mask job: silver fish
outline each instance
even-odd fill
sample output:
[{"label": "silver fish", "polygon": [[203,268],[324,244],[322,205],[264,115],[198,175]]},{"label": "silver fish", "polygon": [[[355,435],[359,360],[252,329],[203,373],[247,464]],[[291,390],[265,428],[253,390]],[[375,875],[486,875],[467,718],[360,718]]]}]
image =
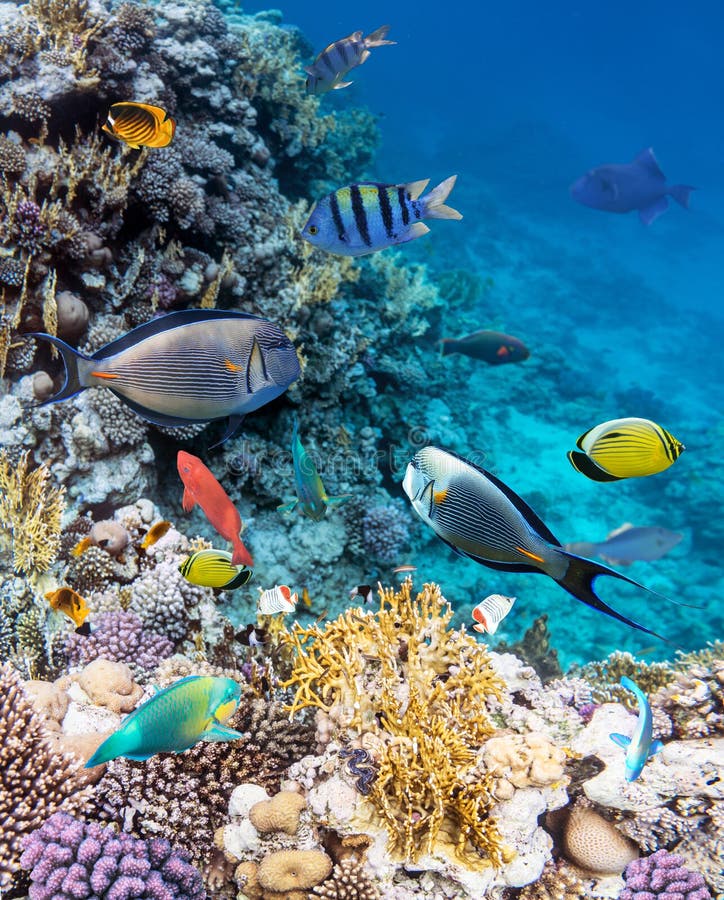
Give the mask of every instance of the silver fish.
[{"label": "silver fish", "polygon": [[664,556],[682,540],[684,535],[656,525],[636,529],[629,521],[609,534],[605,541],[577,541],[572,544],[565,544],[563,548],[573,553],[579,553],[583,556],[599,556],[613,565],[628,566],[637,561],[651,562]]},{"label": "silver fish", "polygon": [[370,55],[370,50],[377,47],[396,44],[396,42],[384,39],[391,26],[383,25],[365,37],[360,30],[330,44],[318,55],[313,64],[304,69],[307,74],[306,87],[308,94],[319,94],[348,87],[353,82],[341,80],[351,69],[364,63]]},{"label": "silver fish", "polygon": [[65,365],[66,380],[60,391],[40,405],[62,401],[91,386],[108,388],[141,417],[158,425],[173,427],[228,418],[228,427],[219,444],[230,437],[240,425],[245,415],[279,396],[299,377],[301,370],[295,349],[280,327],[265,319],[235,311],[195,309],[172,313],[141,325],[87,357],[58,338],[44,333],[34,333],[23,336],[49,341],[59,349]]},{"label": "silver fish", "polygon": [[540,573],[546,574],[577,599],[625,624],[665,640],[662,636],[612,609],[594,592],[594,581],[598,575],[608,575],[647,590],[644,586],[614,570],[565,551],[556,538],[521,497],[490,473],[453,453],[431,446],[419,450],[408,465],[402,485],[417,513],[452,550],[489,567],[505,571]]}]

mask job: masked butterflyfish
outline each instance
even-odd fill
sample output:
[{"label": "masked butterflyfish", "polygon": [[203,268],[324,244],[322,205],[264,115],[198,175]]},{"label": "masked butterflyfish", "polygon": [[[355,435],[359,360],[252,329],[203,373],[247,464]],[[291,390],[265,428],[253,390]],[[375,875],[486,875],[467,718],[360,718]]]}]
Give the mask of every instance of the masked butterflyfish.
[{"label": "masked butterflyfish", "polygon": [[46,333],[30,333],[23,337],[49,341],[59,350],[65,366],[66,378],[62,389],[38,406],[63,401],[89,387],[107,387],[141,417],[160,426],[178,427],[228,418],[228,426],[219,444],[229,438],[239,427],[245,415],[281,395],[301,375],[301,368],[293,345],[279,326],[265,319],[239,312],[223,310],[192,309],[173,313],[149,321],[103,347],[91,356],[86,356],[57,337]]},{"label": "masked butterflyfish", "polygon": [[159,148],[169,146],[175,134],[175,120],[161,107],[133,101],[117,102],[111,106],[102,130],[115,139],[123,142],[135,150],[142,147]]},{"label": "masked butterflyfish", "polygon": [[149,699],[123,720],[121,726],[102,743],[86,764],[87,769],[122,756],[134,760],[144,760],[160,752],[180,753],[192,747],[199,741],[226,741],[241,738],[243,734],[225,725],[238,706],[241,694],[240,684],[230,678],[211,676],[188,676],[157,692]]},{"label": "masked butterflyfish", "polygon": [[185,558],[179,566],[180,573],[186,580],[193,584],[228,591],[233,590],[248,583],[253,576],[253,571],[243,565],[234,565],[232,561],[232,554],[226,551],[213,549],[205,549],[196,552]]},{"label": "masked butterflyfish", "polygon": [[456,454],[433,446],[427,446],[416,453],[407,467],[402,486],[417,513],[447,545],[459,554],[497,570],[546,574],[578,600],[630,626],[665,640],[662,636],[612,609],[594,592],[594,580],[601,575],[607,575],[648,591],[644,586],[612,569],[564,550],[558,540],[525,502],[506,485],[490,473]]},{"label": "masked butterflyfish", "polygon": [[591,429],[580,436],[576,443],[579,451],[568,451],[568,458],[574,468],[592,480],[606,482],[632,477],[649,476],[663,471],[673,464],[685,449],[684,445],[665,429],[648,419],[630,417],[607,421]]}]

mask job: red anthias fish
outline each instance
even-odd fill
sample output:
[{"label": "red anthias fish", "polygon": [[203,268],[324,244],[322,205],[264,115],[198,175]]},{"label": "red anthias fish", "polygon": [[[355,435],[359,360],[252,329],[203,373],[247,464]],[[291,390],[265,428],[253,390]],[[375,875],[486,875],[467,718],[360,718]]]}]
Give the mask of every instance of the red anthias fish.
[{"label": "red anthias fish", "polygon": [[204,512],[210,523],[221,536],[232,544],[233,550],[231,564],[253,567],[253,559],[241,539],[240,534],[242,526],[240,514],[217,479],[202,461],[195,456],[184,451],[179,451],[177,457],[178,472],[184,485],[182,504],[185,512],[190,512],[197,503]]}]

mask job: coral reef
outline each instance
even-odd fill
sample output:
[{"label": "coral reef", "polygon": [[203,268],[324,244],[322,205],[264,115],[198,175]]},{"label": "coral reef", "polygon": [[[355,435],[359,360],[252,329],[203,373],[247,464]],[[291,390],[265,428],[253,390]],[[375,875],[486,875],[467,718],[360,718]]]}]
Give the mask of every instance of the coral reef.
[{"label": "coral reef", "polygon": [[100,613],[94,621],[95,629],[90,635],[70,634],[66,642],[66,654],[71,665],[83,665],[101,657],[114,662],[132,663],[143,669],[150,670],[155,668],[161,660],[171,655],[173,651],[173,643],[163,635],[144,629],[140,617],[131,612],[121,610],[113,612]]},{"label": "coral reef", "polygon": [[673,896],[680,897],[684,900],[710,900],[711,896],[700,874],[689,871],[685,866],[682,858],[665,850],[661,849],[649,856],[632,862],[625,871],[626,883],[619,896],[619,900],[648,900],[659,897],[667,900]]},{"label": "coral reef", "polygon": [[92,895],[100,898],[147,897],[159,900],[170,896],[183,900],[203,900],[206,896],[199,871],[189,864],[187,856],[161,837],[145,841],[94,823],[86,824],[63,812],[56,812],[25,839],[21,863],[30,873],[31,882],[30,895],[35,900],[65,900]]}]

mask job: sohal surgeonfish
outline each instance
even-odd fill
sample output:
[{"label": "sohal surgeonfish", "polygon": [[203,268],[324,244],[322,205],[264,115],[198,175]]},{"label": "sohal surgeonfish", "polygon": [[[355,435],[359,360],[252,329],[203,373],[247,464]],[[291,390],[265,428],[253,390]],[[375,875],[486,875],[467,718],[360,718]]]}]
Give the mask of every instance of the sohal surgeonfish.
[{"label": "sohal surgeonfish", "polygon": [[408,465],[402,485],[416,511],[444,542],[458,553],[494,569],[547,574],[578,600],[628,625],[665,640],[662,636],[613,610],[595,592],[593,587],[596,576],[607,575],[646,590],[644,586],[612,569],[565,551],[552,533],[527,504],[505,484],[485,470],[451,452],[430,445],[418,451]]},{"label": "sohal surgeonfish", "polygon": [[672,197],[682,206],[688,209],[691,192],[696,188],[684,184],[668,185],[665,176],[661,170],[651,148],[647,148],[636,156],[632,162],[624,164],[608,164],[592,169],[574,183],[569,190],[573,199],[585,206],[614,213],[626,213],[637,210],[641,221],[648,226],[669,208],[667,195]]},{"label": "sohal surgeonfish", "polygon": [[253,559],[241,539],[242,522],[239,512],[222,486],[204,463],[197,457],[185,451],[179,451],[177,455],[177,469],[184,486],[182,504],[184,512],[190,512],[196,504],[200,506],[210,523],[221,536],[233,545],[231,563],[235,566],[242,565],[253,567]]},{"label": "sohal surgeonfish", "polygon": [[385,39],[390,27],[389,25],[383,25],[365,37],[360,30],[330,44],[318,55],[313,64],[304,69],[307,74],[306,89],[309,94],[321,94],[348,87],[352,82],[342,80],[351,69],[364,63],[369,56],[371,49],[397,43]]},{"label": "sohal surgeonfish", "polygon": [[501,332],[489,330],[480,330],[458,339],[451,339],[445,338],[441,340],[441,355],[445,356],[456,353],[465,355],[485,362],[491,365],[499,365],[523,361],[529,358],[530,352],[523,342],[515,337]]},{"label": "sohal surgeonfish", "polygon": [[594,481],[609,482],[631,477],[649,476],[663,471],[673,464],[685,449],[684,445],[665,429],[648,419],[630,417],[607,421],[582,434],[575,443],[580,451],[569,451],[567,457],[575,469]]},{"label": "sohal surgeonfish", "polygon": [[248,583],[253,576],[253,571],[243,565],[233,565],[232,554],[226,551],[213,549],[205,549],[196,552],[185,558],[179,566],[179,572],[190,583],[219,590],[231,591]]},{"label": "sohal surgeonfish", "polygon": [[175,133],[175,121],[163,108],[143,103],[129,101],[112,104],[105,123],[101,129],[114,139],[124,142],[134,150],[142,147],[161,148],[170,145]]},{"label": "sohal surgeonfish", "polygon": [[39,405],[66,400],[88,387],[105,387],[112,391],[141,417],[158,425],[176,427],[228,418],[228,427],[220,442],[229,438],[240,425],[245,415],[281,395],[302,373],[294,346],[279,327],[270,321],[240,312],[197,309],[172,313],[139,326],[88,357],[58,338],[45,333],[31,333],[23,336],[49,341],[60,351],[65,365],[66,379],[60,391]]},{"label": "sohal surgeonfish", "polygon": [[191,676],[182,679],[159,691],[122,721],[121,727],[102,743],[86,764],[87,769],[122,756],[136,760],[144,760],[160,752],[180,753],[192,747],[200,740],[215,741],[233,740],[242,737],[241,733],[230,728],[225,724],[235,711],[240,700],[241,690],[239,683],[230,678],[207,676]]},{"label": "sohal surgeonfish", "polygon": [[641,689],[628,676],[622,676],[620,682],[622,686],[633,693],[636,697],[639,709],[639,716],[632,737],[613,732],[609,736],[614,743],[625,751],[625,780],[631,782],[637,779],[641,773],[647,760],[660,751],[664,745],[660,741],[653,739],[653,715],[648,699]]},{"label": "sohal surgeonfish", "polygon": [[299,436],[298,423],[295,419],[292,436],[292,455],[297,499],[291,501],[277,507],[278,511],[285,513],[291,513],[297,506],[302,513],[315,521],[320,521],[328,509],[337,507],[349,499],[351,495],[329,496],[327,494],[313,458],[308,454],[301,442]]},{"label": "sohal surgeonfish", "polygon": [[430,230],[421,220],[425,218],[450,219],[461,219],[462,215],[444,203],[454,186],[457,176],[450,176],[426,195],[421,196],[430,179],[402,185],[367,183],[354,184],[338,189],[318,201],[301,232],[303,238],[315,246],[337,255],[361,256],[421,237]]}]

